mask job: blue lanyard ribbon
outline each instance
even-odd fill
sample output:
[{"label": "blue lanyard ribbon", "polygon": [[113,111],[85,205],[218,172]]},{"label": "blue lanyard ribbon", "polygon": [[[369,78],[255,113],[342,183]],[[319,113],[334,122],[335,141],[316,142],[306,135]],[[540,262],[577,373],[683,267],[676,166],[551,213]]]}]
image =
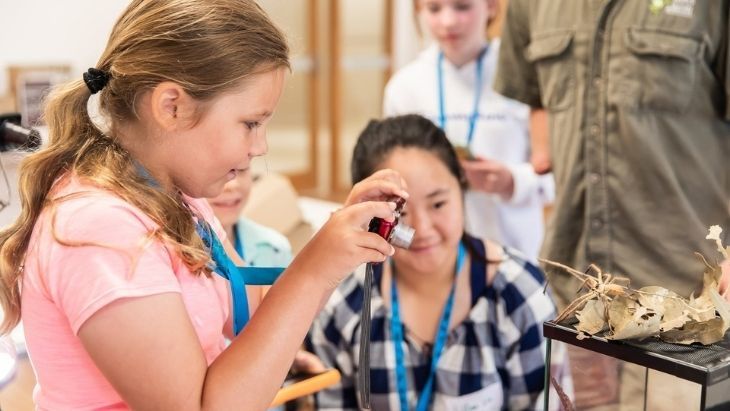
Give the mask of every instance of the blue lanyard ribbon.
[{"label": "blue lanyard ribbon", "polygon": [[[426,411],[431,400],[437,366],[437,364],[447,339],[449,323],[453,306],[456,282],[456,278],[463,265],[466,253],[464,245],[460,242],[458,248],[454,279],[449,296],[443,310],[433,348],[429,376],[417,401],[416,411]],[[395,350],[396,370],[396,375],[401,411],[408,411],[407,381],[403,349],[402,345],[404,340],[402,323],[400,317],[400,313],[395,276],[393,271],[391,286],[391,320],[390,327]]]},{"label": "blue lanyard ribbon", "polygon": [[[479,113],[479,105],[482,88],[482,82],[483,60],[489,50],[487,45],[480,53],[476,61],[476,78],[475,93],[472,112],[469,118],[469,127],[467,136],[466,147],[470,147]],[[439,109],[439,127],[446,132],[446,117],[443,72],[443,62],[444,56],[443,52],[439,52],[437,60],[437,77],[438,87]]]},{"label": "blue lanyard ribbon", "polygon": [[[253,285],[269,285],[273,284],[285,268],[281,267],[239,267],[230,259],[218,237],[207,222],[199,217],[196,222],[196,230],[211,255],[212,263],[211,270],[229,281],[231,290],[233,310],[233,335],[238,335],[249,319],[249,309],[246,291],[246,284]],[[159,184],[149,172],[139,163],[135,163],[138,174],[146,180],[151,187],[160,188]]]},{"label": "blue lanyard ribbon", "polygon": [[233,310],[233,329],[234,335],[238,335],[248,321],[250,316],[246,289],[246,285],[269,285],[273,284],[285,268],[279,267],[240,267],[228,256],[223,245],[208,223],[201,219],[196,222],[196,230],[211,254],[213,264],[210,269],[229,281],[231,290]]}]

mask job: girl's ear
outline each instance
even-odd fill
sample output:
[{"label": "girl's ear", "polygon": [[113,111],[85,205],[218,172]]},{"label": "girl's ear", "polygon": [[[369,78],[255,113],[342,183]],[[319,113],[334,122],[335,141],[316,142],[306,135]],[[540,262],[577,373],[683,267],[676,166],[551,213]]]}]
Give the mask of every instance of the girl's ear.
[{"label": "girl's ear", "polygon": [[170,131],[178,130],[190,123],[192,113],[194,113],[194,101],[184,90],[179,84],[169,81],[165,81],[155,86],[151,93],[150,100],[151,113],[154,121],[165,130]]}]

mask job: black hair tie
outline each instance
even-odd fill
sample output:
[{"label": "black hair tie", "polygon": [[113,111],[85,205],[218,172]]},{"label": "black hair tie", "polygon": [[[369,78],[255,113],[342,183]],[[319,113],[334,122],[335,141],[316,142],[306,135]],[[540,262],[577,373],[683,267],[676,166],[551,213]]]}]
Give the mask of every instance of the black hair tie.
[{"label": "black hair tie", "polygon": [[109,73],[95,68],[89,68],[83,75],[83,79],[89,90],[90,90],[91,94],[95,94],[103,89],[109,81],[110,77]]}]

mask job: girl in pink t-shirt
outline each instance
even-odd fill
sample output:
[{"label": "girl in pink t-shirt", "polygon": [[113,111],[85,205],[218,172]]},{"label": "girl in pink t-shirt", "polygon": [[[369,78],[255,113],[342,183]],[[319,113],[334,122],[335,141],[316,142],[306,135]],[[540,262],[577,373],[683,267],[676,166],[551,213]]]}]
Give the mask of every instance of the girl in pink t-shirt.
[{"label": "girl in pink t-shirt", "polygon": [[[50,130],[50,144],[25,160],[20,177],[22,212],[14,224],[0,233],[0,302],[5,313],[1,332],[6,333],[23,319],[28,349],[38,381],[34,396],[39,409],[68,410],[126,409],[175,410],[265,409],[274,397],[313,319],[338,283],[359,265],[371,261],[382,261],[393,252],[392,246],[376,234],[366,232],[368,223],[374,216],[391,220],[395,204],[379,200],[393,195],[406,196],[400,176],[386,169],[352,189],[343,209],[335,213],[281,275],[263,301],[250,292],[246,308],[257,309],[239,335],[233,338],[232,325],[242,326],[229,281],[221,276],[236,269],[225,254],[231,247],[203,197],[217,196],[225,183],[248,169],[252,158],[266,153],[265,129],[279,99],[289,66],[288,47],[282,34],[253,0],[134,0],[117,21],[101,59],[83,77],[53,91],[44,114]],[[98,105],[100,116],[91,119],[86,105]],[[224,332],[234,341],[226,348]]]}]

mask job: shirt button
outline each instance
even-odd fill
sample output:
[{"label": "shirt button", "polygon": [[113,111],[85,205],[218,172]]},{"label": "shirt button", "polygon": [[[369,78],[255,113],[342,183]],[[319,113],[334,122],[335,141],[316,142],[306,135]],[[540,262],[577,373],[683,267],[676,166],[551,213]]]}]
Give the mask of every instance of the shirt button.
[{"label": "shirt button", "polygon": [[591,226],[593,229],[598,230],[602,228],[603,226],[603,221],[600,219],[596,218],[591,221]]},{"label": "shirt button", "polygon": [[593,81],[593,86],[597,88],[599,88],[601,85],[602,81],[601,77],[595,77]]},{"label": "shirt button", "polygon": [[599,135],[600,131],[600,127],[596,124],[595,124],[590,127],[590,132],[591,136],[597,137]]},{"label": "shirt button", "polygon": [[595,172],[593,172],[589,174],[589,179],[590,183],[595,184],[597,184],[599,181],[600,183],[601,178],[600,174]]}]

